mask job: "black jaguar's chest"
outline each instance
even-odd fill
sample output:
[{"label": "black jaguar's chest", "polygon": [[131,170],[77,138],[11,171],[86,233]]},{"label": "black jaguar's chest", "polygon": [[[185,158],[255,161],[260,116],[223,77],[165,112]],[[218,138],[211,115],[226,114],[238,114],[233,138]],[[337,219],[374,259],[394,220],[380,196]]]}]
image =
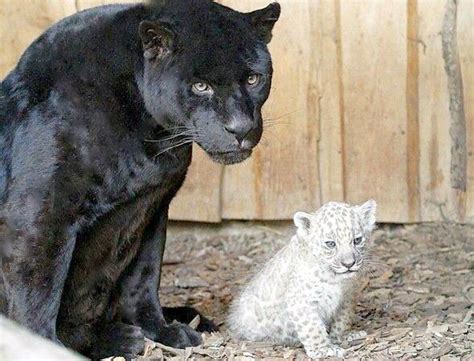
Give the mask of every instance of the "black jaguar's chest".
[{"label": "black jaguar's chest", "polygon": [[153,206],[157,206],[164,201],[169,202],[181,186],[184,180],[191,158],[191,147],[183,147],[159,154],[159,149],[150,149],[146,151],[132,143],[125,147],[120,148],[114,153],[105,150],[101,153],[100,148],[96,150],[92,149],[94,154],[92,163],[89,155],[81,160],[84,171],[80,174],[74,174],[75,183],[79,185],[76,190],[80,191],[80,185],[85,184],[78,205],[78,212],[82,219],[82,224],[89,226],[117,209],[133,203],[145,196],[151,196],[154,200]]}]

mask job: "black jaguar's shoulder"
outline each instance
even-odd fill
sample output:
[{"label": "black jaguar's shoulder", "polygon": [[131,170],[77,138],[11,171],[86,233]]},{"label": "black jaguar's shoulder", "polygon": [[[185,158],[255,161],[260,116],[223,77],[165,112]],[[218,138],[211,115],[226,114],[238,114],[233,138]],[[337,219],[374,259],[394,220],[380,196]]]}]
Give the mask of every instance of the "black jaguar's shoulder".
[{"label": "black jaguar's shoulder", "polygon": [[0,120],[3,124],[7,113],[11,110],[18,114],[24,114],[37,105],[48,100],[53,89],[59,84],[73,84],[74,88],[86,87],[94,85],[99,88],[111,83],[109,79],[119,79],[123,69],[132,69],[130,57],[130,48],[137,45],[136,37],[128,40],[125,35],[117,37],[117,33],[132,33],[123,30],[129,26],[139,26],[135,24],[128,25],[127,21],[140,17],[144,10],[144,6],[140,4],[129,4],[127,5],[107,5],[85,10],[65,18],[53,25],[32,42],[19,59],[17,65],[3,81],[1,89],[3,99],[0,104]]}]

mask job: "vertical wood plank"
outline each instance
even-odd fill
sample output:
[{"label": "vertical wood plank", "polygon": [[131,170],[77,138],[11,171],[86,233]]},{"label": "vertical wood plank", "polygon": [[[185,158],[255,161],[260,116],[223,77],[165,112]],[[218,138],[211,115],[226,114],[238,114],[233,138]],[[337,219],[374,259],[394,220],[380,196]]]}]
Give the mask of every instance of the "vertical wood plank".
[{"label": "vertical wood plank", "polygon": [[[318,70],[315,62],[318,58],[318,45],[314,40],[314,26],[312,16],[316,2],[308,0],[295,2],[290,0],[282,0],[282,16],[274,29],[274,37],[270,46],[274,62],[274,79],[272,93],[265,107],[264,117],[268,119],[280,118],[280,123],[265,130],[263,142],[257,147],[252,158],[243,164],[225,168],[223,183],[223,218],[264,219],[289,219],[297,209],[313,209],[320,204],[320,186],[318,170],[318,147],[319,129],[318,118],[319,108]],[[241,11],[249,11],[268,5],[268,0],[227,0],[221,2]]]},{"label": "vertical wood plank", "polygon": [[406,86],[407,135],[407,188],[408,220],[412,222],[420,220],[420,183],[419,185],[420,152],[419,141],[420,143],[419,124],[419,91],[418,87],[419,77],[419,46],[416,40],[418,37],[418,0],[407,0],[407,63]]},{"label": "vertical wood plank", "polygon": [[419,18],[419,36],[417,40],[421,50],[420,55],[419,96],[421,100],[419,107],[420,132],[422,140],[420,144],[420,176],[422,215],[423,221],[460,221],[463,215],[465,207],[464,202],[465,195],[453,188],[451,182],[451,154],[452,138],[450,134],[451,115],[449,108],[449,92],[442,47],[441,34],[446,8],[446,1],[433,2],[425,0],[420,2],[418,10]]},{"label": "vertical wood plank", "polygon": [[427,221],[435,221],[441,218],[446,218],[451,213],[448,196],[449,186],[449,164],[450,160],[449,153],[450,144],[449,139],[449,104],[446,78],[444,74],[440,33],[442,26],[445,5],[444,1],[435,2],[425,1],[420,1],[418,8],[419,20],[419,34],[416,40],[421,48],[420,54],[419,97],[424,100],[419,105],[420,130],[422,138],[420,146],[420,157],[421,163],[420,176],[422,208],[422,220]]},{"label": "vertical wood plank", "polygon": [[467,223],[474,224],[474,29],[474,2],[471,0],[460,0],[458,3],[458,14],[457,35],[460,60],[463,78],[464,94],[464,107],[466,119],[467,139],[467,182],[465,216],[462,221]]},{"label": "vertical wood plank", "polygon": [[360,202],[370,198],[377,199],[379,206],[378,217],[379,221],[408,222],[407,195],[407,119],[405,86],[407,67],[406,38],[407,30],[406,2],[400,1],[387,3],[382,1],[361,2],[357,1],[341,1],[341,20],[344,92],[346,169],[347,199],[352,202]]},{"label": "vertical wood plank", "polygon": [[196,145],[193,145],[193,159],[182,188],[178,192],[177,196],[173,200],[170,206],[169,218],[173,220],[198,221],[201,222],[217,222],[221,221],[221,189],[223,166],[212,161],[203,150]]},{"label": "vertical wood plank", "polygon": [[343,113],[344,101],[342,89],[342,60],[340,22],[340,1],[328,1],[322,0],[317,2],[311,12],[312,16],[317,19],[313,21],[318,23],[318,31],[319,36],[314,38],[313,45],[317,48],[316,52],[319,58],[319,103],[320,107],[319,112],[320,133],[319,146],[319,160],[320,184],[322,197],[321,202],[336,201],[345,201],[344,176],[344,123]]}]

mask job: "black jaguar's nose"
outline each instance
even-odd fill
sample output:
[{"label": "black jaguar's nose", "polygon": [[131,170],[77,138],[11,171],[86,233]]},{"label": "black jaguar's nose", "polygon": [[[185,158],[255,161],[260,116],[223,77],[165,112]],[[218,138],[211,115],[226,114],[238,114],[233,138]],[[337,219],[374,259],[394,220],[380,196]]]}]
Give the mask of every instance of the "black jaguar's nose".
[{"label": "black jaguar's nose", "polygon": [[242,150],[250,150],[257,145],[262,135],[262,128],[257,125],[250,118],[244,121],[236,122],[232,122],[224,126],[224,128],[228,133],[233,135],[237,141],[239,145]]},{"label": "black jaguar's nose", "polygon": [[229,133],[235,136],[240,146],[248,134],[252,131],[252,127],[247,126],[233,123],[235,124],[230,124],[225,126],[225,130]]},{"label": "black jaguar's nose", "polygon": [[355,260],[350,260],[352,261],[341,261],[341,264],[348,269],[349,269],[355,264]]}]

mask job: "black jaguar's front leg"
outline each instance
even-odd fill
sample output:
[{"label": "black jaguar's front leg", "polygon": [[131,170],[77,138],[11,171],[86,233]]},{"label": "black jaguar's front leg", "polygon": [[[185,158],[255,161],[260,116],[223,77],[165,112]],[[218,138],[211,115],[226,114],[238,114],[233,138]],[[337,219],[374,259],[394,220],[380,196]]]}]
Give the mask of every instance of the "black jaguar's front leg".
[{"label": "black jaguar's front leg", "polygon": [[146,228],[141,242],[141,246],[133,265],[121,283],[119,312],[123,321],[141,327],[146,337],[167,345],[179,348],[183,348],[200,344],[202,340],[200,334],[184,324],[176,323],[167,324],[164,317],[158,294],[162,261],[166,240],[166,231],[168,207],[158,210]]},{"label": "black jaguar's front leg", "polygon": [[24,232],[20,235],[11,232],[15,239],[9,240],[12,244],[11,251],[7,256],[1,259],[2,274],[8,305],[8,317],[37,333],[59,343],[56,332],[56,324],[64,283],[67,276],[75,244],[75,233],[56,230],[49,232],[40,227],[35,227],[30,233]]}]

